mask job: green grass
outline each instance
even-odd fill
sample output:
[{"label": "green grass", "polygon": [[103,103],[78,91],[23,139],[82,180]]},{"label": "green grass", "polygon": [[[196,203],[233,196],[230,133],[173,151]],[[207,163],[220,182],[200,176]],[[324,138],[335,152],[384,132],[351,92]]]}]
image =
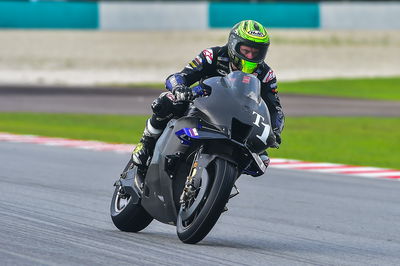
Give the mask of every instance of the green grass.
[{"label": "green grass", "polygon": [[400,101],[400,77],[392,77],[390,78],[378,78],[346,79],[313,80],[307,81],[285,82],[279,82],[279,92],[283,94],[300,94],[313,95],[328,96],[341,97],[365,99],[387,100]]},{"label": "green grass", "polygon": [[[342,117],[338,118],[316,117],[295,118],[290,116],[286,122],[286,127],[283,133],[283,143],[280,149],[269,151],[272,157],[288,158],[315,161],[386,167],[400,169],[400,118],[372,118]],[[124,143],[137,143],[143,131],[144,124],[147,117],[143,116],[103,115],[59,114],[13,113],[0,113],[0,131],[24,134],[31,134],[78,139],[97,140],[109,142]]]},{"label": "green grass", "polygon": [[[383,77],[379,78],[368,78],[346,79],[337,79],[315,80],[300,81],[286,82],[280,81],[278,85],[280,94],[290,94],[313,95],[335,97],[340,97],[362,99],[385,100],[400,101],[400,77]],[[128,87],[133,89],[138,88],[144,88],[164,90],[164,84],[160,83],[134,83],[132,84],[108,84],[109,86],[120,87]]]},{"label": "green grass", "polygon": [[0,113],[0,131],[22,134],[29,134],[54,137],[58,137],[89,140],[95,140],[120,143],[137,143],[143,132],[143,127],[147,118],[144,116],[106,115],[72,114],[59,114],[37,113]]},{"label": "green grass", "polygon": [[359,165],[376,166],[400,169],[400,118],[382,118],[348,117],[289,117],[286,121],[286,127],[282,135],[283,141],[280,150],[271,150],[270,154],[273,157],[290,158],[313,161],[341,163]]}]

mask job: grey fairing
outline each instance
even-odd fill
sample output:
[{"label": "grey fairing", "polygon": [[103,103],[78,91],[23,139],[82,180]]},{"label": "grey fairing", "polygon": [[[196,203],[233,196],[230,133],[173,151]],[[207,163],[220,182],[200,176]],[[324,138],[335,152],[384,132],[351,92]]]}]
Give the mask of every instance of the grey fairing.
[{"label": "grey fairing", "polygon": [[142,205],[150,215],[161,222],[165,223],[174,224],[176,223],[177,215],[177,207],[174,198],[174,184],[180,176],[171,176],[165,171],[166,167],[166,156],[178,153],[184,154],[190,147],[181,143],[181,142],[175,134],[176,131],[184,127],[196,127],[198,119],[191,117],[185,117],[178,120],[171,120],[157,142],[152,159],[149,166],[146,176],[142,198]]},{"label": "grey fairing", "polygon": [[[231,131],[232,117],[233,117],[245,124],[254,125],[258,115],[262,116],[263,120],[259,121],[259,125],[263,122],[263,126],[258,127],[254,126],[246,144],[246,145],[252,152],[259,153],[263,151],[275,142],[274,134],[270,126],[271,124],[270,115],[267,106],[260,95],[252,97],[244,97],[244,95],[239,95],[235,94],[235,91],[227,89],[226,77],[214,77],[204,81],[204,84],[213,88],[210,96],[196,99],[193,104],[200,112],[204,114],[203,119],[214,125],[218,125],[229,132]],[[263,143],[257,136],[263,135],[264,125],[268,125],[270,129],[268,133],[267,143]],[[257,97],[255,101],[254,97]]]},{"label": "grey fairing", "polygon": [[[178,200],[176,195],[180,195],[187,176],[180,171],[173,175],[169,175],[166,170],[166,157],[174,154],[181,153],[185,159],[189,152],[197,149],[200,145],[214,141],[227,141],[218,146],[222,148],[233,144],[229,138],[221,133],[216,132],[207,135],[208,137],[197,140],[192,139],[193,143],[191,146],[183,144],[179,138],[174,133],[183,128],[196,127],[201,119],[194,117],[184,117],[177,120],[171,120],[157,142],[152,159],[149,166],[146,176],[143,192],[141,196],[141,203],[148,213],[160,222],[171,224],[175,224],[176,222],[179,204],[177,205]],[[210,155],[206,155],[202,161],[202,169],[205,169],[217,156],[236,164],[235,159],[231,156],[222,152],[217,152]],[[186,165],[182,161],[180,165]]]},{"label": "grey fairing", "polygon": [[[249,99],[236,97],[235,91],[227,89],[224,79],[218,77],[204,81],[212,86],[212,94],[206,98],[199,98],[195,100],[193,106],[199,112],[177,119],[171,120],[157,142],[145,179],[144,187],[141,197],[141,203],[147,212],[157,220],[164,223],[175,224],[179,207],[179,196],[182,191],[189,169],[191,162],[184,162],[185,158],[190,158],[189,154],[197,150],[201,144],[207,146],[207,160],[203,161],[203,169],[217,157],[233,162],[242,171],[246,165],[258,172],[255,176],[263,173],[266,170],[257,154],[269,146],[257,137],[266,132],[270,135],[272,134],[261,127],[254,125],[256,117],[253,112],[256,112],[263,117],[264,125],[270,125],[270,119],[268,109],[260,97],[256,99],[250,94]],[[250,134],[245,143],[236,142],[230,138],[230,133],[233,117],[252,127]],[[203,138],[197,139],[188,139],[193,145],[186,145],[174,134],[183,128],[198,128],[199,136],[204,130]],[[167,171],[167,157],[174,156],[178,154],[183,154],[178,160],[178,168],[172,173]],[[241,166],[244,161],[245,165]]]}]

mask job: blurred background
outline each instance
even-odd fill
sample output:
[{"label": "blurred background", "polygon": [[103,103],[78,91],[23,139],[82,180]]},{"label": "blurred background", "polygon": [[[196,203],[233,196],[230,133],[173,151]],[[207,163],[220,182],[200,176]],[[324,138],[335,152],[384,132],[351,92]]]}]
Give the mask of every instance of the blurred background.
[{"label": "blurred background", "polygon": [[277,73],[280,80],[292,80],[337,77],[371,77],[400,75],[400,37],[399,2],[365,1],[326,1],[320,2],[298,1],[103,1],[0,1],[1,48],[0,53],[0,83],[49,84],[79,84],[92,85],[106,83],[161,82],[168,75],[179,70],[198,53],[206,47],[226,44],[229,28],[242,19],[254,19],[264,24],[270,31],[272,42],[267,61]]},{"label": "blurred background", "polygon": [[[149,103],[163,90],[163,82],[167,76],[180,70],[202,50],[209,47],[225,44],[231,27],[241,19],[255,19],[266,26],[271,36],[271,46],[266,60],[278,77],[280,94],[287,119],[282,148],[273,156],[318,161],[325,161],[399,168],[400,94],[400,1],[138,1],[36,1],[0,1],[0,86],[0,131],[134,143],[139,139],[145,118],[150,114]],[[89,131],[87,121],[93,121],[93,115],[115,115],[110,122],[101,122]],[[76,127],[62,130],[60,121],[71,118],[67,113],[79,113],[73,123]],[[97,133],[106,123],[117,126],[104,135]],[[138,123],[119,123],[122,115],[133,115],[127,120],[140,119]],[[50,119],[58,122],[50,128]],[[82,123],[81,134],[76,128]]]}]

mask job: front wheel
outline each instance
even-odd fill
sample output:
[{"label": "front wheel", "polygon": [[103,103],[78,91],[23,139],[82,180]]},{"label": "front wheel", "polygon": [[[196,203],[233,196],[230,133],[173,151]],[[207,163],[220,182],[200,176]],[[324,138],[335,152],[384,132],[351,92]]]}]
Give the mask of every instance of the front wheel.
[{"label": "front wheel", "polygon": [[211,230],[219,218],[229,198],[233,186],[237,176],[237,169],[234,165],[227,161],[219,158],[216,158],[206,169],[202,174],[201,183],[197,192],[193,199],[186,203],[186,208],[181,207],[178,215],[177,224],[177,235],[182,242],[190,244],[194,244],[202,240]]}]

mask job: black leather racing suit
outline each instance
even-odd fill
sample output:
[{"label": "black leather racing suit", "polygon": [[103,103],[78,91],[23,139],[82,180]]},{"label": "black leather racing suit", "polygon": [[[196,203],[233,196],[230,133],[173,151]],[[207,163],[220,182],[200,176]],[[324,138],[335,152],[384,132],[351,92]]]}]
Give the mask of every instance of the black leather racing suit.
[{"label": "black leather racing suit", "polygon": [[[204,50],[197,56],[180,72],[170,75],[166,80],[165,85],[169,92],[162,93],[152,104],[152,108],[154,113],[150,121],[151,126],[157,129],[164,129],[168,121],[174,116],[182,116],[188,105],[183,103],[177,104],[172,93],[175,87],[181,85],[190,86],[195,83],[214,76],[226,76],[231,70],[229,63],[230,60],[228,55],[227,46],[215,47]],[[276,134],[280,135],[284,125],[284,116],[277,92],[277,80],[275,75],[271,68],[265,63],[261,63],[254,73],[261,82],[261,95],[268,107],[271,117],[272,128]],[[196,86],[193,91],[197,95],[205,95],[208,93],[200,86]]]}]

